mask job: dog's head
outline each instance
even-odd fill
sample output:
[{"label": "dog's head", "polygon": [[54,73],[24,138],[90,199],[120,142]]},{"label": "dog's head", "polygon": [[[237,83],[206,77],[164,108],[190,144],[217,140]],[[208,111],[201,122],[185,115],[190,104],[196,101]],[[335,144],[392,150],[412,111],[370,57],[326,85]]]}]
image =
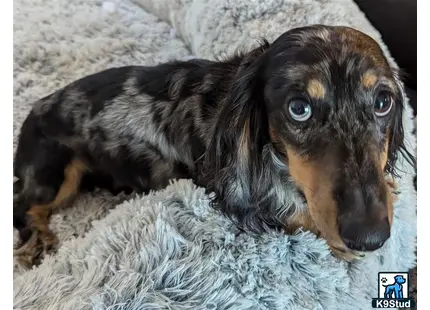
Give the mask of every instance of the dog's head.
[{"label": "dog's head", "polygon": [[[356,30],[345,27],[334,27],[318,25],[294,29],[283,34],[274,43],[259,50],[251,61],[239,69],[238,76],[231,90],[230,99],[232,108],[240,106],[241,102],[251,100],[266,117],[271,142],[288,167],[290,176],[307,201],[307,209],[294,225],[310,223],[332,247],[344,251],[354,250],[371,251],[381,247],[389,237],[393,214],[391,192],[386,180],[386,175],[394,172],[394,165],[399,151],[406,151],[403,144],[402,114],[404,97],[397,71],[391,67],[378,44],[370,37]],[[258,135],[257,124],[247,124],[249,137],[240,141],[239,148],[246,148],[246,139],[252,139],[251,143],[259,143],[253,135]]]},{"label": "dog's head", "polygon": [[396,283],[400,284],[404,284],[406,281],[406,280],[402,275],[398,275],[394,277]]}]

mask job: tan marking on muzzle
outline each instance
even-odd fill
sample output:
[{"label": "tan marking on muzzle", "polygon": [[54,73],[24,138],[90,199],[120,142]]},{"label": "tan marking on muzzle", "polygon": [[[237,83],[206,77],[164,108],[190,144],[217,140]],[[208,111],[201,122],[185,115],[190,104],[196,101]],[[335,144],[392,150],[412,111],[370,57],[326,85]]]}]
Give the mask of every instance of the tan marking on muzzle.
[{"label": "tan marking on muzzle", "polygon": [[296,212],[290,217],[286,219],[285,218],[286,227],[286,231],[291,234],[295,233],[297,230],[302,229],[305,231],[310,231],[319,236],[319,232],[317,228],[316,228],[311,216],[310,215],[308,210],[304,210],[302,211]]},{"label": "tan marking on muzzle", "polygon": [[390,227],[391,227],[393,219],[394,211],[393,209],[394,203],[397,199],[398,198],[396,193],[397,187],[397,185],[394,180],[386,180],[387,190],[387,207],[388,219]]},{"label": "tan marking on muzzle", "polygon": [[382,177],[384,177],[385,182],[386,186],[387,202],[387,208],[388,218],[390,226],[391,226],[393,218],[393,212],[394,196],[393,189],[391,185],[396,183],[390,183],[389,179],[388,182],[384,176],[384,172],[387,164],[388,159],[389,139],[389,134],[387,131],[387,136],[386,141],[383,152],[381,153],[379,157],[381,170]]},{"label": "tan marking on muzzle", "polygon": [[334,161],[327,156],[318,160],[310,160],[301,156],[287,146],[286,149],[290,174],[295,183],[303,192],[307,201],[309,214],[314,225],[309,225],[309,220],[305,217],[299,220],[307,219],[304,224],[313,230],[317,230],[323,239],[324,238],[330,246],[347,252],[349,251],[340,236],[337,221],[338,211],[338,207],[333,197],[333,182],[335,170]]},{"label": "tan marking on muzzle", "polygon": [[310,96],[314,99],[320,99],[324,98],[326,91],[324,86],[319,80],[315,79],[311,79],[308,83],[307,87],[307,91]]},{"label": "tan marking on muzzle", "polygon": [[398,199],[398,189],[399,185],[398,184],[394,179],[393,177],[389,177],[386,181],[389,190],[390,196],[389,194],[388,209],[388,213],[390,226],[391,226],[393,217],[393,208],[394,204]]},{"label": "tan marking on muzzle", "polygon": [[386,142],[385,143],[383,152],[380,155],[380,166],[382,170],[382,171],[386,171],[385,170],[387,164],[388,158],[389,140],[389,132],[387,132]]}]

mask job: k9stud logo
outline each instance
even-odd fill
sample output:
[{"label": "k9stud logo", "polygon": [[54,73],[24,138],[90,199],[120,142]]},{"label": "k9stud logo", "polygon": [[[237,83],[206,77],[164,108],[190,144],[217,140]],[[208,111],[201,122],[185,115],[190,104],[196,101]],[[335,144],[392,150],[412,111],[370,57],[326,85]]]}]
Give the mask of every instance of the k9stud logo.
[{"label": "k9stud logo", "polygon": [[372,308],[411,308],[415,307],[415,302],[409,298],[409,274],[406,272],[380,272],[378,275],[378,298],[372,298]]}]

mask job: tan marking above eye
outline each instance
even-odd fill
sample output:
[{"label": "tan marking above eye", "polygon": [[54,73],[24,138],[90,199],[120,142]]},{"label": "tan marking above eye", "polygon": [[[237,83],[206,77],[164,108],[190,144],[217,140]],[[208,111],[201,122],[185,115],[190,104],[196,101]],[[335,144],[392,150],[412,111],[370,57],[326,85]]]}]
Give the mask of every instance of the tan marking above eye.
[{"label": "tan marking above eye", "polygon": [[307,89],[308,94],[314,99],[321,99],[325,97],[326,90],[324,86],[319,80],[313,79],[308,82]]},{"label": "tan marking above eye", "polygon": [[366,88],[372,88],[376,83],[378,79],[376,75],[371,71],[367,71],[362,75],[361,80],[362,85]]}]

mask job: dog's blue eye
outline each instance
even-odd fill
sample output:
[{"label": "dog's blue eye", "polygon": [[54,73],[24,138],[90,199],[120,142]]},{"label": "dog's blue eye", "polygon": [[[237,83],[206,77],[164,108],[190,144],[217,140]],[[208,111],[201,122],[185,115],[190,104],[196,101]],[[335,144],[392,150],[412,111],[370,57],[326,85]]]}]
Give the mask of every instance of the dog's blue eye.
[{"label": "dog's blue eye", "polygon": [[375,100],[374,107],[374,109],[376,116],[381,117],[388,115],[392,108],[393,104],[393,99],[391,95],[387,92],[383,91],[378,94],[378,95]]},{"label": "dog's blue eye", "polygon": [[309,103],[303,100],[299,99],[295,99],[289,102],[289,112],[292,118],[297,121],[303,122],[309,119],[312,115],[312,111],[311,107]]}]

